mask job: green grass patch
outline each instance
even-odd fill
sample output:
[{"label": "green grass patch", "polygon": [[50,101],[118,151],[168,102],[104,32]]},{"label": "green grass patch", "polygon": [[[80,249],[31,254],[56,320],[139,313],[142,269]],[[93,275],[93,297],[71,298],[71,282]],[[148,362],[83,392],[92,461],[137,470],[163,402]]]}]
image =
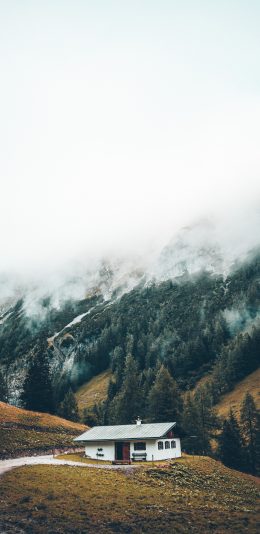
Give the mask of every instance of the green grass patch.
[{"label": "green grass patch", "polygon": [[[111,461],[99,459],[93,459],[85,457],[84,451],[79,453],[76,453],[60,454],[54,457],[57,459],[67,460],[81,462],[89,464],[96,464],[111,465],[112,463]],[[154,465],[157,466],[165,466],[169,465],[170,461],[168,460],[162,461],[164,460],[149,462],[145,461],[132,462],[132,465],[137,466],[148,466],[150,467]]]},{"label": "green grass patch", "polygon": [[66,454],[60,454],[54,457],[57,459],[66,460],[72,461],[85,463],[90,465],[92,464],[96,464],[111,465],[112,463],[113,462],[104,460],[96,459],[92,459],[85,457],[84,453],[70,453]]}]

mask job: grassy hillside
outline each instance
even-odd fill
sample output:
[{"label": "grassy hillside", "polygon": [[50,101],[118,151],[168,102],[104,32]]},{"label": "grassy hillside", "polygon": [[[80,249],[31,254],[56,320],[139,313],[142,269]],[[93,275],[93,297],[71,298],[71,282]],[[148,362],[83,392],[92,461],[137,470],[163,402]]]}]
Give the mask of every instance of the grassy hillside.
[{"label": "grassy hillside", "polygon": [[134,534],[163,532],[186,533],[214,532],[218,534],[245,532],[256,534],[259,530],[259,508],[257,504],[258,490],[256,482],[253,478],[228,469],[211,459],[204,457],[185,457],[171,464],[158,467],[139,467],[122,472],[103,469],[56,466],[37,466],[20,468],[5,474],[0,489],[0,531],[42,534],[59,532],[65,534],[72,533],[130,533]]},{"label": "grassy hillside", "polygon": [[224,395],[221,400],[216,406],[217,413],[221,416],[226,417],[228,414],[231,407],[236,415],[238,415],[240,411],[240,406],[243,399],[246,393],[249,392],[253,397],[255,401],[257,407],[260,411],[260,369],[259,369],[252,373],[243,380],[238,383],[232,391]]},{"label": "grassy hillside", "polygon": [[[215,406],[218,416],[226,417],[228,414],[231,407],[236,415],[239,415],[241,403],[246,393],[250,392],[254,399],[257,407],[260,411],[260,368],[249,375],[243,380],[230,392],[224,395],[219,403]],[[80,412],[83,412],[84,408],[91,408],[96,403],[106,400],[109,381],[112,375],[111,370],[106,370],[93,378],[88,382],[80,387],[76,394],[76,396]],[[205,384],[209,380],[210,374],[200,379],[193,391],[194,394],[200,386]],[[183,396],[185,398],[187,393],[185,392]]]},{"label": "grassy hillside", "polygon": [[61,448],[64,447],[74,447],[73,438],[85,430],[85,426],[80,424],[71,422],[58,417],[47,414],[33,412],[14,407],[0,401],[0,457],[8,457],[17,456],[26,452],[30,454],[55,447]]},{"label": "grassy hillside", "polygon": [[105,400],[107,396],[107,392],[110,379],[112,375],[111,370],[107,370],[99,374],[93,378],[88,382],[80,387],[76,394],[79,410],[82,412],[85,408],[89,408],[93,407],[95,403],[101,402]]}]

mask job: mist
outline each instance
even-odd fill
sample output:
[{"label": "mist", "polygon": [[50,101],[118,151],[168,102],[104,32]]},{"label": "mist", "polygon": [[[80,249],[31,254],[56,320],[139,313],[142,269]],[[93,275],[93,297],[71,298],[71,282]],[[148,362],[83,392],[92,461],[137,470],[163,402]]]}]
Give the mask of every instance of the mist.
[{"label": "mist", "polygon": [[2,82],[0,88],[1,140],[0,171],[1,187],[0,208],[0,251],[1,294],[5,299],[21,286],[42,287],[53,293],[66,292],[79,298],[96,283],[95,276],[104,257],[117,264],[120,257],[119,277],[136,268],[164,278],[157,260],[166,246],[177,239],[182,228],[188,226],[200,228],[199,221],[209,220],[212,228],[206,237],[198,229],[190,234],[189,254],[194,255],[198,242],[216,243],[226,259],[225,268],[259,244],[260,174],[260,116],[259,73],[260,53],[258,23],[260,8],[257,2],[219,2],[214,6],[204,2],[132,2],[128,5],[114,1],[92,3],[76,0],[73,4],[65,2],[23,2],[1,3],[0,29]]}]

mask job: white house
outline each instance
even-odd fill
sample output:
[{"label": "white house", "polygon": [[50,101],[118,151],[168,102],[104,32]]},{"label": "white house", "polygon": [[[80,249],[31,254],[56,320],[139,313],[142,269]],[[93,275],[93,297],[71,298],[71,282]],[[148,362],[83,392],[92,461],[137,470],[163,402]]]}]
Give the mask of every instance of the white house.
[{"label": "white house", "polygon": [[127,425],[105,426],[96,426],[74,439],[74,441],[85,443],[85,455],[93,459],[99,459],[112,461],[125,462],[140,460],[145,460],[149,461],[176,458],[181,457],[181,448],[180,439],[176,433],[176,422],[143,424],[139,418],[135,424]]}]

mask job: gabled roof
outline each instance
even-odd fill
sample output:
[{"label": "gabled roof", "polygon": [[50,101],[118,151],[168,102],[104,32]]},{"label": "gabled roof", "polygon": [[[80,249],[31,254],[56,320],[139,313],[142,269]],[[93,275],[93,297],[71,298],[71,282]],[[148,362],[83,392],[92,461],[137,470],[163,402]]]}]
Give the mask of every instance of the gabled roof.
[{"label": "gabled roof", "polygon": [[141,424],[106,426],[96,426],[74,439],[74,441],[95,441],[118,440],[147,439],[157,439],[162,437],[173,428],[177,424],[174,422],[167,423],[159,423]]}]

